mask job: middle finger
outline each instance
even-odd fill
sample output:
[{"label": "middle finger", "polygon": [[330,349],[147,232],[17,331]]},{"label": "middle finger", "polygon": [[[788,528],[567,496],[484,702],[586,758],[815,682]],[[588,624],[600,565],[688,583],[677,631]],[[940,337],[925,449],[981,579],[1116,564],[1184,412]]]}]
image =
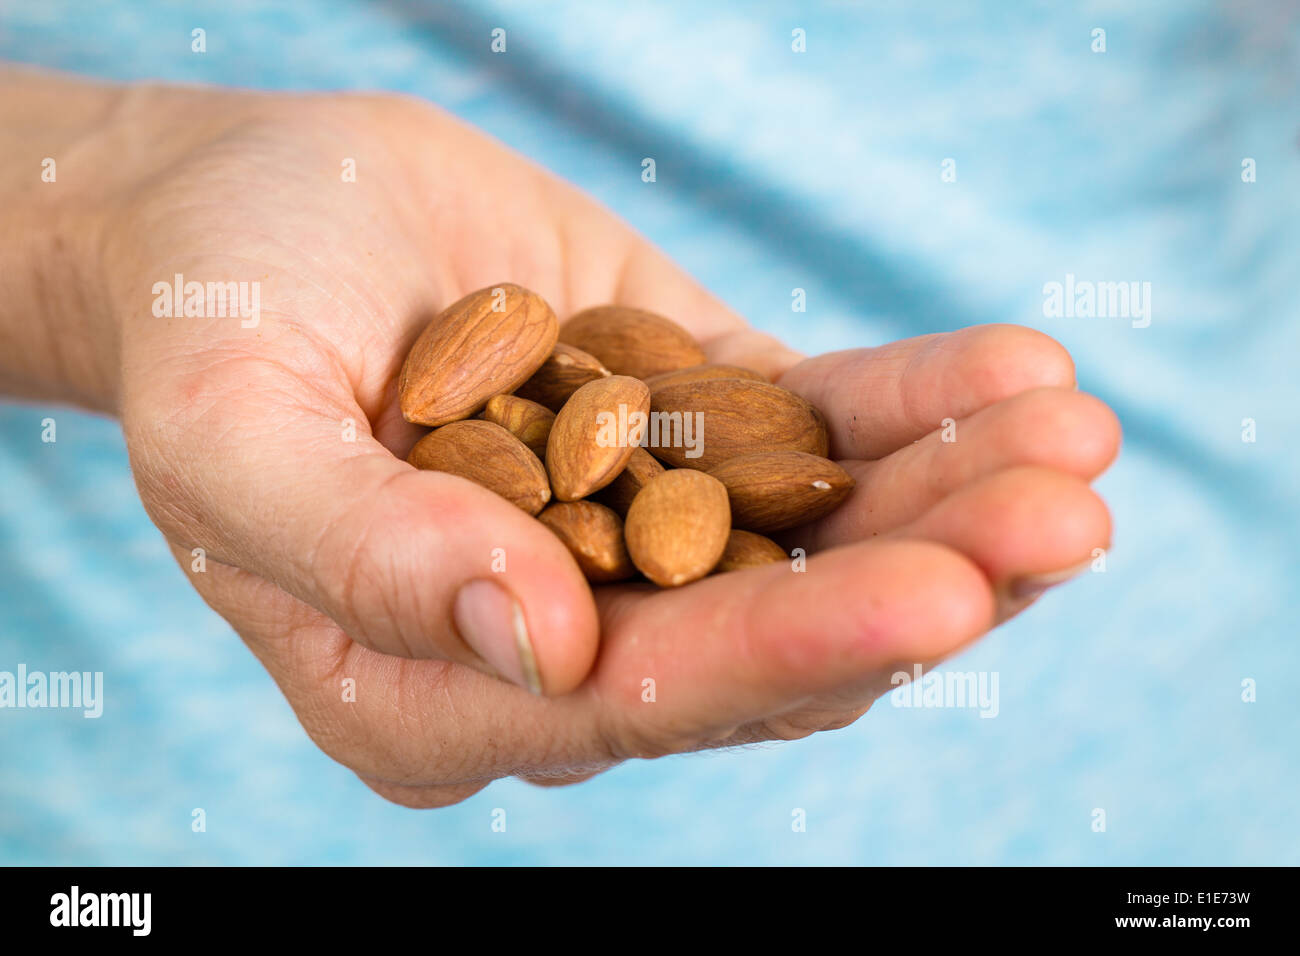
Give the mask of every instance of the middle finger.
[{"label": "middle finger", "polygon": [[969,483],[1008,468],[1031,466],[1050,468],[1089,482],[1107,468],[1119,450],[1120,428],[1114,413],[1097,398],[1066,388],[1044,388],[1025,392],[961,419],[877,461],[841,461],[857,483],[844,505],[814,525],[788,535],[790,542],[814,550],[884,534],[915,520],[938,502]]}]

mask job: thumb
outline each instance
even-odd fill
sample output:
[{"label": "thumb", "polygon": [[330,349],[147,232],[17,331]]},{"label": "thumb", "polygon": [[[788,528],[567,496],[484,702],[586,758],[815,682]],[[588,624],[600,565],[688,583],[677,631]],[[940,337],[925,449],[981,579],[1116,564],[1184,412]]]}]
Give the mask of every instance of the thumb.
[{"label": "thumb", "polygon": [[[480,486],[453,475],[415,470],[380,446],[344,464],[320,494],[299,502],[295,519],[306,541],[313,542],[304,597],[340,624],[355,640],[387,653],[411,657],[435,657],[484,669],[536,693],[564,693],[580,684],[594,661],[599,630],[590,589],[566,548],[549,530],[516,506]],[[353,502],[341,510],[330,501]]]},{"label": "thumb", "polygon": [[[124,424],[142,497],[158,525],[173,541],[206,547],[210,558],[259,574],[334,619],[353,640],[380,652],[407,657],[438,658],[482,669],[537,693],[562,694],[578,686],[596,657],[598,626],[591,590],[564,545],[542,524],[496,494],[453,475],[419,471],[393,455],[367,432],[365,416],[352,403],[283,406],[277,396],[302,394],[302,385],[281,380],[293,374],[275,365],[242,363],[238,389],[221,388],[221,401],[172,403],[169,408],[194,409],[155,419],[124,409]],[[340,421],[356,421],[355,441],[341,434]]]}]

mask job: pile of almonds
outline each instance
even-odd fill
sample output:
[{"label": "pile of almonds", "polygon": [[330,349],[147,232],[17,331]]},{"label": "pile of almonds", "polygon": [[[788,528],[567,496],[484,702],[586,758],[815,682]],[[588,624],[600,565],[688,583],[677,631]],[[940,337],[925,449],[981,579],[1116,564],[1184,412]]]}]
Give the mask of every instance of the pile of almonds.
[{"label": "pile of almonds", "polygon": [[[452,473],[486,487],[539,519],[567,546],[590,583],[630,580],[639,572],[662,587],[678,586],[708,575],[785,560],[785,551],[766,535],[823,517],[845,500],[855,482],[843,468],[828,459],[827,424],[818,409],[748,368],[708,363],[698,343],[680,325],[651,312],[619,306],[589,307],[560,326],[551,307],[537,294],[511,283],[474,291],[431,320],[406,357],[397,386],[405,420],[434,428],[413,447],[407,460],[418,468]],[[695,448],[678,441],[642,448],[648,429],[621,443],[600,439],[602,423],[637,412],[663,423],[690,416],[703,427]]]}]

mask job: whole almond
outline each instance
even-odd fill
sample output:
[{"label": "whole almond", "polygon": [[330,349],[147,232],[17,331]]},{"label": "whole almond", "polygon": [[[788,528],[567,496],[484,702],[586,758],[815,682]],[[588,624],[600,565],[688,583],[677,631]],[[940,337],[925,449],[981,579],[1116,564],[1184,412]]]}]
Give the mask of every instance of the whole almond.
[{"label": "whole almond", "polygon": [[545,457],[545,448],[556,415],[551,410],[535,402],[512,395],[497,395],[490,398],[481,415],[482,419],[503,427],[521,441],[541,459]]},{"label": "whole almond", "polygon": [[562,342],[557,342],[551,353],[533,375],[515,391],[516,395],[540,404],[557,412],[572,394],[580,387],[588,382],[612,374],[595,357],[580,349]]},{"label": "whole almond", "polygon": [[643,379],[661,373],[704,363],[707,359],[695,339],[680,325],[653,312],[629,307],[609,305],[586,309],[571,317],[560,329],[560,340],[592,354],[611,372]]},{"label": "whole almond", "polygon": [[412,449],[406,461],[420,469],[439,471],[460,476],[483,486],[515,504],[531,515],[537,515],[550,499],[551,493],[546,474],[537,456],[505,428],[491,422],[475,419],[450,423],[426,434]]},{"label": "whole almond", "polygon": [[762,373],[745,367],[725,364],[708,363],[663,373],[652,376],[645,380],[652,393],[667,386],[684,383],[727,378],[737,378],[765,382],[769,381]]},{"label": "whole almond", "polygon": [[664,587],[675,587],[704,577],[715,567],[725,550],[730,530],[730,514],[725,486],[705,472],[678,469],[667,471],[649,481],[633,501],[626,518],[624,531],[627,549],[635,566],[654,582]]},{"label": "whole almond", "polygon": [[709,470],[727,459],[758,450],[794,450],[825,457],[829,448],[826,421],[816,408],[792,392],[774,384],[742,379],[714,379],[669,385],[653,393],[651,411],[658,425],[657,447],[652,424],[650,452],[671,466]]},{"label": "whole almond", "polygon": [[613,375],[587,383],[577,390],[558,412],[549,437],[545,458],[547,471],[556,498],[561,501],[571,501],[583,498],[611,483],[624,468],[636,447],[637,433],[633,433],[638,414],[643,419],[649,410],[650,396],[646,385],[637,379],[620,375]]},{"label": "whole almond", "polygon": [[587,580],[593,583],[605,583],[624,580],[635,576],[636,571],[628,555],[624,541],[623,521],[613,510],[598,503],[588,501],[555,502],[538,514],[538,519],[554,532],[571,552]]},{"label": "whole almond", "polygon": [[514,391],[540,367],[556,343],[559,322],[548,304],[535,293],[516,285],[504,283],[471,293],[445,309],[429,323],[410,350],[398,378],[400,407],[406,421],[433,426],[468,418],[480,410],[492,395]]},{"label": "whole almond", "polygon": [[599,500],[618,513],[625,516],[635,496],[648,481],[665,471],[664,467],[643,448],[639,447],[633,451],[624,468],[614,480],[598,493]]},{"label": "whole almond", "polygon": [[839,465],[825,458],[796,451],[761,451],[730,458],[709,469],[709,473],[722,482],[728,492],[734,526],[756,532],[771,532],[798,526],[825,516],[841,504],[855,486],[854,479]]},{"label": "whole almond", "polygon": [[743,530],[733,529],[730,533],[723,555],[714,569],[715,573],[739,570],[785,561],[788,557],[783,549],[770,538]]}]

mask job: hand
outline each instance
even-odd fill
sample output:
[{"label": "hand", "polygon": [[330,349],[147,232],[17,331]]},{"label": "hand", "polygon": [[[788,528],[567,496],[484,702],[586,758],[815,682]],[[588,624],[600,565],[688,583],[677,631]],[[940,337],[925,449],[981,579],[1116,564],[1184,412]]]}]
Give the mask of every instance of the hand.
[{"label": "hand", "polygon": [[[104,297],[107,334],[84,379],[104,386],[83,400],[120,412],[141,497],[198,591],[237,630],[282,688],[312,739],[384,797],[409,806],[446,806],[509,774],[540,782],[576,782],[625,759],[769,739],[790,739],[855,721],[901,670],[942,660],[1032,601],[1041,588],[1109,544],[1109,514],[1087,485],[1116,455],[1119,427],[1102,403],[1076,391],[1071,359],[1053,340],[1023,327],[987,326],[805,360],[750,328],[601,206],[501,146],[424,103],[391,96],[288,96],[137,87],[117,94],[92,141],[118,158],[91,220],[95,265],[81,271]],[[537,290],[563,318],[588,305],[615,302],[657,310],[690,328],[714,360],[760,368],[823,409],[831,423],[832,452],[859,481],[840,511],[787,537],[812,554],[802,574],[783,564],[709,578],[676,591],[622,584],[590,591],[566,550],[541,524],[482,488],[452,476],[416,471],[401,460],[423,431],[402,421],[394,384],[404,354],[429,317],[468,291],[505,280]],[[238,318],[155,317],[155,282],[257,282],[261,318],[247,329]],[[505,548],[506,571],[491,570],[493,548]],[[206,571],[192,572],[193,548],[205,549]],[[955,419],[956,442],[942,441],[942,420]],[[356,182],[341,180],[345,159],[355,159]]]}]

